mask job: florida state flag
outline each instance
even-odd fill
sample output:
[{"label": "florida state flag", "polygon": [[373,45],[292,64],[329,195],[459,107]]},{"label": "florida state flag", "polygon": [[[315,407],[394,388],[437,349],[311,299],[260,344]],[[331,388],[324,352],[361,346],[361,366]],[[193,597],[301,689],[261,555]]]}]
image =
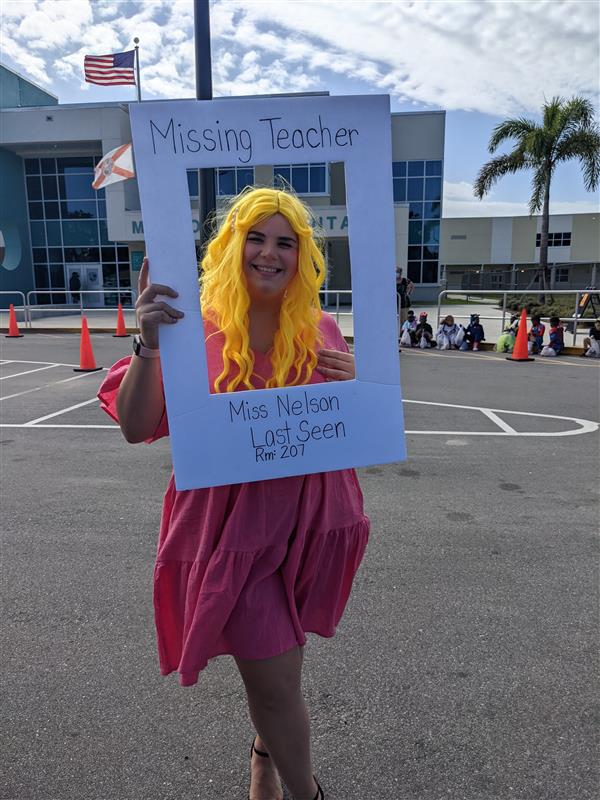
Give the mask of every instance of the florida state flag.
[{"label": "florida state flag", "polygon": [[101,161],[95,166],[95,177],[92,187],[97,190],[112,183],[135,177],[132,153],[132,144],[128,143],[117,148],[111,151],[103,157]]}]

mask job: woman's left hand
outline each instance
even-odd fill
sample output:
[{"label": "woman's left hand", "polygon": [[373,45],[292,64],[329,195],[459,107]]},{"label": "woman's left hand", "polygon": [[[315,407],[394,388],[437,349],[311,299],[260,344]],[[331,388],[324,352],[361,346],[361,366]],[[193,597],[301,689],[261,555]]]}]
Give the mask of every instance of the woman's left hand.
[{"label": "woman's left hand", "polygon": [[321,349],[318,354],[318,359],[316,368],[328,381],[351,380],[355,378],[355,363],[353,354],[345,352],[327,349]]}]

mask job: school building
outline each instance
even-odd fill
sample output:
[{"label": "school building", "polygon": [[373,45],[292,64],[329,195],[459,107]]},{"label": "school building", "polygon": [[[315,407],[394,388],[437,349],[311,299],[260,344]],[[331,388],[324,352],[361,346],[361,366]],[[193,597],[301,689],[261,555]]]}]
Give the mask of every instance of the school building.
[{"label": "school building", "polygon": [[[483,290],[539,289],[539,251],[542,221],[540,215],[490,218],[448,218],[443,220],[441,231],[440,258],[440,279],[444,289]],[[598,287],[600,279],[600,210],[596,213],[587,213],[568,215],[550,215],[549,222],[548,260],[550,287],[556,289],[580,289],[588,287]]]},{"label": "school building", "polygon": [[[0,174],[0,230],[2,291],[36,292],[30,299],[33,304],[63,305],[72,301],[68,286],[75,272],[83,290],[97,290],[98,294],[84,296],[86,305],[113,305],[131,300],[126,291],[135,287],[144,249],[144,232],[136,179],[122,181],[97,191],[92,188],[93,169],[103,155],[131,139],[127,103],[59,104],[55,96],[0,64]],[[440,287],[439,254],[442,196],[445,112],[397,114],[392,115],[392,165],[395,208],[397,262],[416,285],[415,296],[434,297]],[[214,172],[218,205],[249,184],[276,185],[287,182],[312,209],[325,237],[328,266],[327,289],[351,289],[351,277],[343,164],[316,162],[302,165],[278,164],[242,167],[225,165]],[[194,234],[199,237],[197,171],[187,173]],[[0,295],[0,306],[19,302],[17,296]]]},{"label": "school building", "polygon": [[[76,272],[81,291],[94,290],[97,294],[83,295],[86,306],[114,306],[119,301],[129,304],[144,252],[144,232],[136,179],[119,182],[97,191],[92,188],[94,166],[108,152],[131,140],[128,106],[124,103],[59,104],[56,96],[0,64],[0,307],[20,303],[19,296],[7,292],[31,293],[30,305],[64,306],[73,302],[71,278]],[[445,112],[392,113],[392,164],[397,262],[415,285],[413,300],[434,300],[441,288],[460,288],[467,283],[497,283],[499,274],[519,280],[521,264],[535,264],[535,219],[442,220]],[[348,244],[350,229],[346,208],[344,171],[342,163],[319,162],[296,165],[282,163],[251,167],[224,165],[215,172],[217,203],[221,204],[248,184],[275,185],[290,184],[314,212],[326,241],[328,302],[335,303],[335,290],[351,289],[351,269]],[[598,238],[590,244],[597,215],[577,215],[595,218],[580,224],[578,217],[559,219],[551,230],[556,232],[552,247],[562,260],[598,263]],[[188,172],[192,230],[199,239],[198,173]],[[569,281],[582,280],[586,286],[592,271],[581,271],[568,267]],[[566,273],[556,270],[555,279],[561,284]],[[377,259],[376,231],[372,258]]]}]

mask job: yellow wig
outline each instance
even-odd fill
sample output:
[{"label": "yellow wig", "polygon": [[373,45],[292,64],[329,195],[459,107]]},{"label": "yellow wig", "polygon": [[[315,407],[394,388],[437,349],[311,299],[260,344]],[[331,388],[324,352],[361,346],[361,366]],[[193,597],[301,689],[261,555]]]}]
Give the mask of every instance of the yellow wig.
[{"label": "yellow wig", "polygon": [[[310,211],[294,194],[273,189],[249,187],[235,198],[217,232],[210,242],[202,262],[201,299],[203,314],[214,323],[225,338],[223,350],[223,371],[215,380],[215,391],[232,392],[241,385],[252,390],[251,378],[254,370],[254,359],[249,340],[249,312],[250,301],[243,269],[243,255],[247,234],[252,227],[278,213],[284,216],[298,237],[298,269],[286,292],[281,305],[278,328],[271,353],[272,377],[266,382],[266,388],[308,383],[317,362],[316,345],[322,341],[319,326],[321,315],[319,291],[325,276],[324,258],[313,234]],[[222,384],[230,373],[233,364],[238,368],[224,388]]]}]

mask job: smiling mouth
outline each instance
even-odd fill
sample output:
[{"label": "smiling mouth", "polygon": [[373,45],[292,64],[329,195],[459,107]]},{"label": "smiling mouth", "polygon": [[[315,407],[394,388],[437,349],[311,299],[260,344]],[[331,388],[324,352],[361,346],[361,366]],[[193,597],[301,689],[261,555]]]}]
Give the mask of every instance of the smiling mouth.
[{"label": "smiling mouth", "polygon": [[251,264],[252,267],[261,274],[270,275],[275,275],[280,273],[284,270],[274,267],[263,266],[255,264]]}]

